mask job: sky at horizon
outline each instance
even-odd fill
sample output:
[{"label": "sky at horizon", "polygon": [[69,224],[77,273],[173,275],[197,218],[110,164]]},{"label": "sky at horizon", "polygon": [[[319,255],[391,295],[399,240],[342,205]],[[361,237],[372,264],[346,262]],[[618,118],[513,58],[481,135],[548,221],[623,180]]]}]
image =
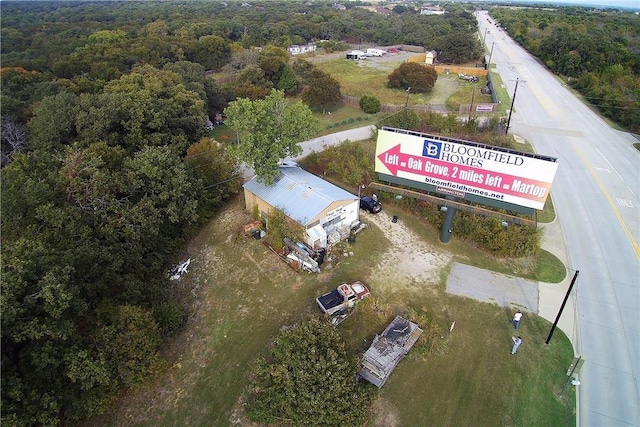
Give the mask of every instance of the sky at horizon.
[{"label": "sky at horizon", "polygon": [[640,10],[640,0],[518,0],[524,3],[549,3],[563,5],[582,5],[597,6],[616,7],[636,9]]}]

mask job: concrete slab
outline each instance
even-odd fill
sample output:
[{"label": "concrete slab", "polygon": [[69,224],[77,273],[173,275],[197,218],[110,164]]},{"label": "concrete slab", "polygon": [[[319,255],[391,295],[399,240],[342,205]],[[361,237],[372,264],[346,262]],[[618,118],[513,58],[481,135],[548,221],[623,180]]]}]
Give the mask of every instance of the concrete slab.
[{"label": "concrete slab", "polygon": [[[575,271],[567,271],[567,275],[563,281],[556,284],[539,282],[539,315],[549,321],[553,323],[560,309],[562,302],[569,287]],[[564,235],[560,221],[557,219],[551,223],[541,225],[543,232],[541,244],[541,248],[551,253],[560,259],[566,267],[568,261],[564,241]],[[565,333],[575,348],[577,345],[577,317],[575,293],[575,288],[568,301],[558,322],[557,327]]]},{"label": "concrete slab", "polygon": [[481,301],[534,313],[538,313],[538,283],[481,269],[467,265],[455,263],[447,281],[447,292],[468,297]]}]

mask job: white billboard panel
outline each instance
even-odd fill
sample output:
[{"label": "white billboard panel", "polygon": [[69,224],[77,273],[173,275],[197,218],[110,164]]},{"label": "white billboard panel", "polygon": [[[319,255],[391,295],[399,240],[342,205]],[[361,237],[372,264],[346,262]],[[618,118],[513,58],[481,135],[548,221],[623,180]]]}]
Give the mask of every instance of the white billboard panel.
[{"label": "white billboard panel", "polygon": [[384,128],[379,130],[376,149],[375,168],[376,172],[431,185],[439,192],[463,198],[467,194],[535,209],[542,210],[558,166],[556,159],[549,157],[499,148],[477,143],[436,137],[412,132]]}]

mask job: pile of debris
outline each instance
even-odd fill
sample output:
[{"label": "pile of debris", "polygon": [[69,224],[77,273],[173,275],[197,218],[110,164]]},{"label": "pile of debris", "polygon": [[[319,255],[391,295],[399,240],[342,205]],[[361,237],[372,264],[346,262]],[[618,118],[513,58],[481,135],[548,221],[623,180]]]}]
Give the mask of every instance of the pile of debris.
[{"label": "pile of debris", "polygon": [[458,74],[458,76],[461,79],[466,80],[470,82],[475,83],[479,82],[479,77],[477,76],[469,75],[462,73]]},{"label": "pile of debris", "polygon": [[362,366],[358,376],[366,380],[380,388],[385,384],[392,372],[398,364],[415,344],[421,335],[423,331],[418,325],[400,316],[396,316],[394,320],[388,325],[381,335],[376,335],[370,348],[364,353],[362,361]]}]

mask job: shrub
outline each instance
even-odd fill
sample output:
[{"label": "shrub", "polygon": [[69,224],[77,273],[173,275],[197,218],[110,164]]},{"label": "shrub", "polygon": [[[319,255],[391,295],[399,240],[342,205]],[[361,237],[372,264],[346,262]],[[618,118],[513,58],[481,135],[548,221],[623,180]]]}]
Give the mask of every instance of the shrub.
[{"label": "shrub", "polygon": [[163,336],[170,336],[181,329],[187,319],[187,313],[175,302],[167,302],[154,309],[153,314],[155,319],[159,326]]},{"label": "shrub", "polygon": [[284,247],[283,239],[286,237],[294,240],[303,240],[304,232],[304,228],[299,224],[289,219],[283,211],[279,209],[274,209],[268,216],[267,225],[268,223],[267,240],[272,247],[277,250],[282,250]]},{"label": "shrub", "polygon": [[335,327],[328,322],[315,317],[307,321],[284,329],[276,340],[268,358],[258,359],[252,370],[253,381],[247,412],[251,419],[268,424],[288,419],[287,425],[307,426],[316,425],[343,425],[358,426],[364,423],[373,395],[372,388],[357,381],[358,358],[347,353],[344,341]]},{"label": "shrub", "polygon": [[405,62],[397,69],[392,72],[388,77],[388,87],[391,88],[406,89],[411,86],[411,93],[422,93],[430,91],[434,86],[437,79],[437,73],[433,67],[417,63]]},{"label": "shrub", "polygon": [[366,95],[361,97],[359,103],[360,107],[365,113],[370,114],[374,114],[380,111],[381,104],[378,98],[371,96]]}]

